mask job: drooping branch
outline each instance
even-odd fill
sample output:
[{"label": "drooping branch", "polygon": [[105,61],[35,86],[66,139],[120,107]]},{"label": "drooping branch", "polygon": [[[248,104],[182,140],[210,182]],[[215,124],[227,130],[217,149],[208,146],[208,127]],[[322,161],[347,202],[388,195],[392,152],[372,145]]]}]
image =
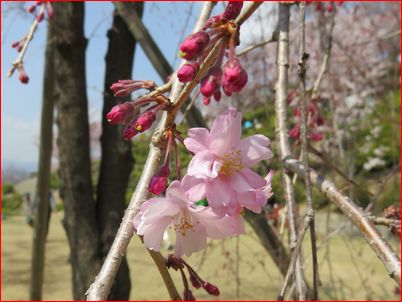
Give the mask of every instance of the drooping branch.
[{"label": "drooping branch", "polygon": [[[278,152],[283,159],[291,155],[290,147],[288,138],[287,115],[286,101],[287,97],[289,58],[289,31],[290,9],[290,4],[279,3],[278,39],[277,70],[277,78],[275,100],[276,128],[276,133],[278,144]],[[282,166],[282,175],[289,223],[290,241],[290,247],[291,251],[295,250],[298,236],[297,231],[296,206],[292,181],[290,173]],[[306,286],[304,280],[300,257],[296,254],[295,259],[296,294],[298,299],[302,300],[306,300]]]},{"label": "drooping branch", "polygon": [[307,208],[306,213],[306,218],[308,219],[312,252],[313,266],[313,285],[312,300],[318,300],[318,282],[319,284],[318,269],[317,254],[314,213],[311,189],[311,182],[309,172],[309,160],[308,137],[308,117],[307,106],[306,83],[306,76],[308,55],[305,48],[305,2],[299,2],[299,31],[300,47],[299,52],[298,73],[300,85],[299,84],[300,94],[301,124],[301,154],[302,160],[305,170],[305,174],[304,179],[305,183],[306,201]]},{"label": "drooping branch", "polygon": [[[159,126],[153,135],[149,153],[141,176],[131,200],[112,246],[98,275],[87,291],[86,295],[88,300],[102,300],[106,299],[124,254],[131,239],[134,233],[133,220],[135,216],[139,211],[142,203],[149,198],[149,193],[147,189],[150,179],[160,165],[166,144],[164,136],[164,130],[174,122],[177,113],[190,94],[192,90],[207,71],[214,63],[223,42],[221,39],[213,48],[204,61],[195,79],[187,84],[181,91],[181,86],[178,80],[174,78],[170,99],[172,103],[172,110],[164,114],[160,121]],[[177,291],[166,267],[161,261],[155,261],[167,287],[172,300],[179,300],[181,298]],[[211,3],[205,2],[200,17],[202,21],[197,22],[197,26],[203,24],[209,16]],[[154,252],[153,255],[159,254],[158,258],[162,257],[159,252]],[[251,9],[256,10],[252,5]]]},{"label": "drooping branch", "polygon": [[[359,230],[365,238],[372,249],[383,263],[392,279],[396,281],[399,286],[400,283],[401,270],[399,258],[391,246],[382,237],[365,212],[361,209],[347,197],[341,193],[331,181],[326,180],[324,176],[319,174],[310,168],[310,176],[312,184],[316,186],[321,192],[339,208]],[[304,178],[304,169],[303,164],[299,161],[290,157],[288,157],[283,161],[286,168]]]}]

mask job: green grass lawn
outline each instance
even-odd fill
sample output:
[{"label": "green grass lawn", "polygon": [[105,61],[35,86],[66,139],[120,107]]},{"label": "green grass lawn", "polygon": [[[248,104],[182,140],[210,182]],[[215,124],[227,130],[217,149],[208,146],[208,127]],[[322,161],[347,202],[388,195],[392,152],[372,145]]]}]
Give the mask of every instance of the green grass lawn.
[{"label": "green grass lawn", "polygon": [[[247,235],[222,241],[211,241],[206,251],[192,256],[188,261],[194,268],[198,268],[201,276],[220,288],[220,299],[239,299],[274,300],[282,283],[282,277],[250,228],[247,228]],[[321,247],[318,252],[321,286],[319,290],[320,299],[364,300],[368,299],[383,300],[396,300],[400,297],[394,293],[395,284],[388,276],[382,264],[360,236],[342,235],[337,234]],[[32,238],[32,229],[24,223],[24,216],[6,217],[2,222],[2,300],[25,300],[29,298],[30,265]],[[53,214],[47,243],[43,300],[72,299],[71,280],[71,270],[68,261],[69,249],[64,231],[61,224],[62,212]],[[130,244],[127,254],[130,267],[132,286],[131,300],[151,299],[169,300],[167,292],[153,262],[138,238],[134,238]],[[194,290],[195,297],[200,300],[213,299],[201,290]],[[182,291],[181,279],[178,272],[171,271],[180,293]],[[304,260],[309,258],[309,241],[307,236],[303,249]],[[307,279],[311,282],[311,262],[305,261]],[[318,229],[320,244],[325,236],[324,232]],[[399,248],[399,242],[394,241],[393,245]]]}]

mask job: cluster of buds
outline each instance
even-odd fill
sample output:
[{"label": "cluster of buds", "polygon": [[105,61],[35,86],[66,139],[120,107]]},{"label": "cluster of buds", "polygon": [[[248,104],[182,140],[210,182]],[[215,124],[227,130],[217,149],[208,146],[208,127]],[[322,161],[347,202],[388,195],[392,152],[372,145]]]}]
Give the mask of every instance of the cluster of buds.
[{"label": "cluster of buds", "polygon": [[[46,13],[46,14],[49,19],[53,17],[54,15],[54,10],[52,5],[51,2],[47,1],[36,1],[36,3],[28,7],[27,10],[29,13],[36,14],[35,17],[37,21],[37,22],[41,22],[44,19],[45,15],[45,11]],[[42,8],[37,15],[36,12],[37,7],[41,7]]]},{"label": "cluster of buds", "polygon": [[[324,125],[324,120],[323,116],[319,113],[318,108],[316,104],[316,100],[310,100],[307,105],[307,124],[309,136],[308,138],[315,142],[321,141],[324,137],[323,133],[320,128],[320,127]],[[294,119],[295,123],[293,127],[289,132],[289,136],[298,141],[300,141],[301,126],[302,122],[300,105],[293,110]],[[297,95],[297,92],[293,92],[289,94],[287,101],[290,102],[292,101],[293,97]]]},{"label": "cluster of buds", "polygon": [[180,162],[178,154],[178,147],[176,141],[176,139],[183,143],[183,139],[180,132],[173,127],[171,127],[164,131],[164,136],[167,141],[167,146],[164,160],[163,164],[156,172],[152,177],[148,185],[148,191],[153,194],[158,195],[162,194],[166,189],[168,185],[168,179],[170,175],[170,162],[171,152],[173,151],[174,158],[175,160],[176,178],[180,180],[181,178]]},{"label": "cluster of buds", "polygon": [[[161,94],[149,97],[141,97],[134,101],[130,101],[116,105],[113,107],[106,117],[111,124],[121,124],[125,125],[123,132],[123,137],[125,140],[129,140],[139,133],[141,133],[149,129],[156,119],[156,114],[160,111],[166,109],[170,104],[169,100]],[[132,92],[141,88],[152,89],[156,86],[152,81],[119,80],[119,82],[115,83],[111,86],[111,90],[113,90],[116,96],[128,96]],[[146,107],[142,113],[138,114],[143,107]]]},{"label": "cluster of buds", "polygon": [[183,259],[172,256],[174,255],[169,255],[166,264],[168,268],[172,268],[177,271],[178,270],[180,271],[184,287],[183,297],[184,301],[194,301],[196,300],[192,292],[189,287],[189,283],[188,282],[187,277],[183,269],[186,268],[190,277],[189,278],[190,282],[195,289],[203,288],[209,295],[215,296],[219,296],[220,292],[218,287],[202,279],[189,264],[184,261]]},{"label": "cluster of buds", "polygon": [[[315,10],[318,12],[324,13],[327,12],[330,14],[334,12],[335,8],[335,6],[334,2],[327,2],[329,3],[323,2],[315,2]],[[338,1],[336,2],[338,6],[342,6],[344,1]],[[314,1],[310,1],[306,3],[309,4],[313,2]]]},{"label": "cluster of buds", "polygon": [[[238,59],[235,54],[235,48],[239,43],[239,28],[233,20],[239,15],[243,5],[242,1],[237,2],[229,2],[225,10],[222,14],[209,18],[204,25],[201,31],[195,33],[185,38],[180,47],[180,52],[179,56],[189,61],[179,69],[177,74],[178,80],[184,83],[195,79],[202,63],[219,40],[224,39],[218,56],[215,63],[201,80],[201,86],[200,91],[204,98],[203,102],[206,106],[210,103],[212,96],[218,103],[221,98],[221,87],[227,96],[231,96],[232,93],[237,93],[241,91],[247,83],[248,77],[247,73],[242,67]],[[227,57],[227,62],[223,64],[224,57]],[[225,52],[228,48],[228,53]]]}]

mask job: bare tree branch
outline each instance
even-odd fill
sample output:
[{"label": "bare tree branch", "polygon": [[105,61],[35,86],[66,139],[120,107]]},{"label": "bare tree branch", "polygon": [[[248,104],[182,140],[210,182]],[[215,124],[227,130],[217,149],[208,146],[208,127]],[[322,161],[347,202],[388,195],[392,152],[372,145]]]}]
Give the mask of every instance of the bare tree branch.
[{"label": "bare tree branch", "polygon": [[[342,211],[359,230],[365,238],[370,246],[385,266],[391,278],[395,280],[399,286],[400,282],[401,270],[399,258],[391,246],[382,237],[371,221],[366,213],[338,190],[334,184],[318,173],[310,168],[310,177],[313,184],[330,200],[342,210]],[[304,169],[303,164],[295,159],[289,157],[284,159],[284,164],[286,168],[299,175],[304,177]]]},{"label": "bare tree branch", "polygon": [[[288,139],[287,114],[286,102],[287,96],[288,77],[289,57],[289,31],[290,9],[290,4],[280,3],[279,5],[278,38],[277,71],[277,77],[275,101],[276,127],[276,133],[278,144],[279,153],[282,159],[291,155],[290,147]],[[290,240],[290,248],[292,252],[295,250],[298,236],[297,229],[296,207],[292,182],[291,177],[286,169],[282,165],[282,173],[289,224]],[[297,299],[302,300],[306,300],[306,287],[303,275],[300,258],[298,253],[294,255]]]}]

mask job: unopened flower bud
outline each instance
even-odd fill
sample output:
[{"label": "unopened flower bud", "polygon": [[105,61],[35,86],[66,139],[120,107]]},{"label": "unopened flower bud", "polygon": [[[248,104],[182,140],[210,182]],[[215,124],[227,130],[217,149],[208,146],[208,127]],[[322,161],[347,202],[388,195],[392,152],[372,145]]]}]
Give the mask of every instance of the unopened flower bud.
[{"label": "unopened flower bud", "polygon": [[209,105],[211,100],[210,98],[204,98],[203,101],[204,105]]},{"label": "unopened flower bud", "polygon": [[221,99],[222,94],[221,91],[218,91],[214,93],[214,98],[216,102],[219,102]]},{"label": "unopened flower bud", "polygon": [[190,63],[185,64],[178,70],[177,75],[179,81],[183,83],[191,81],[195,78],[199,70],[199,64],[195,62],[192,62]]},{"label": "unopened flower bud", "polygon": [[124,128],[123,133],[123,139],[126,140],[131,140],[132,138],[133,137],[138,134],[138,131],[133,127],[133,123],[130,123]]},{"label": "unopened flower bud", "polygon": [[295,139],[299,139],[300,137],[300,125],[295,125],[289,132],[289,136]]},{"label": "unopened flower bud", "polygon": [[323,135],[322,132],[319,131],[315,129],[311,131],[310,136],[311,140],[312,140],[316,142],[320,141],[323,139]]},{"label": "unopened flower bud", "polygon": [[192,274],[190,274],[190,282],[191,282],[193,287],[197,289],[198,289],[202,287],[202,285],[198,279]]},{"label": "unopened flower bud", "polygon": [[214,285],[208,282],[205,282],[202,287],[204,288],[204,290],[208,292],[208,294],[216,296],[219,296],[220,292],[218,288]]},{"label": "unopened flower bud", "polygon": [[148,112],[144,112],[137,120],[135,124],[135,129],[139,132],[143,132],[150,128],[155,120],[156,120],[156,116],[154,112],[152,111],[146,111]]},{"label": "unopened flower bud", "polygon": [[47,4],[47,15],[49,19],[53,17],[54,15],[54,11],[53,7],[50,2],[45,3]]},{"label": "unopened flower bud", "polygon": [[224,88],[224,92],[227,93],[240,92],[244,87],[247,84],[248,78],[247,72],[242,68],[238,59],[229,59],[224,66],[223,79],[222,84]]},{"label": "unopened flower bud", "polygon": [[130,95],[133,91],[141,89],[151,89],[155,87],[155,83],[153,81],[135,80],[120,80],[116,83],[113,83],[110,88],[114,93],[115,98],[116,97],[122,97]]},{"label": "unopened flower bud", "polygon": [[232,20],[238,17],[241,11],[243,5],[243,1],[229,1],[229,2],[222,16],[224,18],[228,20]]},{"label": "unopened flower bud", "polygon": [[187,60],[190,60],[194,58],[200,54],[209,41],[209,36],[206,32],[202,31],[193,34],[187,37],[182,43],[180,47],[180,52],[179,56]]},{"label": "unopened flower bud", "polygon": [[36,16],[36,20],[37,22],[41,22],[44,18],[44,14],[42,11],[40,14]]},{"label": "unopened flower bud", "polygon": [[115,105],[107,115],[107,120],[112,124],[117,124],[125,121],[132,113],[134,109],[134,104],[131,102],[126,102],[122,104]]},{"label": "unopened flower bud", "polygon": [[29,78],[27,74],[24,70],[25,69],[20,68],[22,69],[19,69],[19,79],[21,83],[26,84],[29,82]]},{"label": "unopened flower bud", "polygon": [[165,191],[167,187],[168,178],[170,174],[170,168],[166,165],[160,168],[151,179],[148,186],[148,191],[156,195],[158,195]]},{"label": "unopened flower bud", "polygon": [[215,93],[220,90],[222,78],[222,71],[220,67],[216,66],[214,66],[208,71],[207,75],[203,78],[201,82],[201,86],[200,90],[202,95],[206,97],[211,97]]},{"label": "unopened flower bud", "polygon": [[33,13],[35,11],[36,7],[36,5],[34,4],[32,5],[30,7],[29,6],[27,10],[29,13]]},{"label": "unopened flower bud", "polygon": [[184,301],[196,301],[196,300],[190,289],[186,288],[184,291],[183,295]]},{"label": "unopened flower bud", "polygon": [[328,13],[332,13],[334,10],[334,5],[330,3],[329,3],[326,8]]}]

